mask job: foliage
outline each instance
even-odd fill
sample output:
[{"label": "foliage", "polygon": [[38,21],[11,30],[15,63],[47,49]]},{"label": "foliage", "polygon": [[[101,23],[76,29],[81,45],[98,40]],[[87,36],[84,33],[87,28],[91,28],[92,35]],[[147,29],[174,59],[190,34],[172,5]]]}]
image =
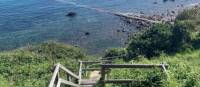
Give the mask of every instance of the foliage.
[{"label": "foliage", "polygon": [[172,32],[173,32],[172,41],[170,42],[174,44],[170,47],[174,49],[174,51],[178,51],[186,49],[193,48],[192,41],[192,36],[191,36],[193,32],[195,29],[195,27],[193,23],[189,21],[177,21],[175,24],[174,28]]},{"label": "foliage", "polygon": [[127,52],[125,48],[109,48],[111,49],[107,49],[104,57],[108,59],[106,60],[111,60],[117,58],[121,58],[125,59],[126,57]]},{"label": "foliage", "polygon": [[8,81],[2,76],[0,74],[0,87],[10,87],[8,85]]},{"label": "foliage", "polygon": [[131,58],[132,58],[139,55],[145,55],[147,57],[152,57],[152,56],[160,54],[160,52],[169,52],[170,50],[171,49],[167,49],[171,47],[171,40],[170,42],[172,35],[172,30],[170,25],[162,24],[158,24],[154,26],[150,29],[149,29],[142,33],[135,33],[131,39],[131,40],[127,48],[128,52],[131,56]]},{"label": "foliage", "polygon": [[[10,81],[9,85],[13,87],[45,87],[47,86],[52,75],[52,72],[54,64],[60,62],[61,64],[66,66],[71,70],[75,72],[78,70],[78,60],[83,59],[81,60],[87,59],[87,56],[78,48],[67,45],[61,43],[51,42],[46,42],[36,46],[30,46],[23,48],[18,49],[13,51],[3,52],[0,53],[0,75],[4,77],[3,81]],[[1,87],[5,87],[7,86],[3,86]]]},{"label": "foliage", "polygon": [[[141,80],[146,80],[146,83],[126,84],[108,84],[107,87],[200,87],[200,75],[199,73],[200,69],[199,67],[200,63],[197,61],[200,61],[200,50],[199,52],[200,44],[199,46],[200,40],[200,25],[199,27],[200,21],[200,7],[196,7],[189,10],[186,10],[182,13],[177,16],[176,20],[173,25],[165,24],[158,24],[146,30],[137,32],[133,34],[129,43],[125,50],[127,54],[125,58],[118,59],[116,58],[112,63],[123,64],[123,63],[130,64],[158,64],[164,61],[171,66],[168,69],[168,74],[167,78],[163,77],[162,73],[158,72],[155,70],[140,70],[136,69],[132,70],[128,69],[117,69],[111,70],[110,74],[109,74],[108,78],[114,78],[116,79],[125,78]],[[120,54],[121,52],[116,49],[111,50],[113,51],[108,51],[107,55],[108,54],[112,54],[111,56],[115,54]],[[130,61],[123,61],[123,59],[127,59]],[[174,55],[167,55],[172,54]]]},{"label": "foliage", "polygon": [[[148,82],[142,83],[137,83],[132,86],[125,86],[128,87],[199,87],[200,85],[200,81],[199,83],[200,77],[200,72],[199,74],[200,69],[199,67],[200,63],[197,61],[200,61],[200,52],[198,49],[197,51],[193,51],[185,53],[179,53],[173,56],[161,55],[160,57],[156,57],[150,60],[149,60],[145,58],[139,58],[139,60],[132,60],[128,62],[124,62],[123,60],[117,59],[112,63],[121,64],[159,64],[163,62],[164,61],[171,66],[167,69],[168,75],[167,79],[165,75],[166,74],[162,73],[159,69],[114,69],[110,72],[109,77],[110,78],[120,79],[124,78],[129,79],[134,79],[140,81],[145,80]],[[126,84],[108,84],[108,87],[126,87],[123,85],[128,85]]]},{"label": "foliage", "polygon": [[195,8],[187,9],[186,9],[182,12],[176,17],[176,20],[196,20],[196,18],[199,19],[198,17],[200,17],[200,7],[193,7]]},{"label": "foliage", "polygon": [[[198,19],[200,16],[200,10],[196,8],[192,9],[187,11],[185,11],[177,16],[177,20],[175,21],[174,25],[164,24],[157,24],[152,27],[149,29],[142,31],[141,31],[134,33],[127,47],[128,55],[129,55],[129,59],[131,59],[140,55],[144,55],[145,57],[150,58],[154,56],[159,56],[161,53],[174,54],[177,52],[185,51],[189,49],[195,49],[200,47],[199,45],[200,39],[200,33],[199,20],[195,20]],[[186,13],[190,14],[197,13],[194,15],[187,15],[190,16],[192,17],[183,17],[180,15],[186,15]]]},{"label": "foliage", "polygon": [[[127,84],[108,84],[107,87],[200,87],[200,73],[199,75],[200,67],[199,69],[200,63],[200,51],[198,50],[184,53],[186,49],[198,49],[200,46],[199,44],[200,40],[200,26],[197,24],[200,24],[199,17],[199,10],[195,9],[183,12],[183,13],[178,15],[176,21],[174,25],[164,24],[157,24],[150,28],[142,32],[136,32],[132,37],[129,44],[126,48],[113,48],[106,51],[105,57],[116,57],[113,62],[119,64],[123,63],[130,64],[142,64],[140,63],[149,64],[158,64],[164,61],[170,65],[168,69],[168,75],[166,79],[166,75],[156,68],[152,69],[114,69],[108,72],[110,73],[107,78],[114,79],[126,78],[129,79],[135,79],[142,82]],[[84,53],[82,49],[78,48],[68,45],[60,43],[52,42],[46,42],[39,45],[33,46],[29,46],[11,51],[4,52],[0,52],[0,87],[46,87],[49,82],[50,78],[52,74],[53,66],[55,63],[59,62],[74,72],[77,72],[78,68],[78,60],[93,60]],[[164,55],[162,54],[170,54],[173,53],[176,55]],[[137,58],[139,60],[132,60]],[[176,53],[181,51],[182,53]],[[123,61],[125,60],[131,60],[129,61]],[[142,80],[146,80],[143,83]],[[149,58],[150,60],[146,59]]]}]

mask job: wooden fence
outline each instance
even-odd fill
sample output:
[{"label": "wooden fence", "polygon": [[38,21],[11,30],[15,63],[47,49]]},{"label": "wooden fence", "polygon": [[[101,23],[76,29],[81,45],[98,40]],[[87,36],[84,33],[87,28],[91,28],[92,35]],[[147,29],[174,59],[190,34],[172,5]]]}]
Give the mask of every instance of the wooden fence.
[{"label": "wooden fence", "polygon": [[[101,62],[103,61],[80,61],[79,64],[79,75],[74,74],[74,73],[67,69],[65,67],[58,63],[59,64],[56,64],[53,74],[53,75],[50,82],[48,87],[60,87],[62,83],[68,86],[76,87],[80,87],[82,84],[82,78],[83,70],[86,74],[86,71],[92,71],[99,70],[101,74],[100,83],[102,87],[105,87],[105,84],[108,83],[127,83],[138,82],[137,80],[129,79],[107,79],[105,78],[107,73],[105,72],[108,70],[110,70],[116,68],[154,68],[158,67],[159,68],[168,76],[167,74],[167,70],[168,66],[167,64],[106,64]],[[67,77],[67,80],[64,79],[60,77],[59,72],[60,74],[60,70],[63,70],[65,73]],[[86,65],[93,65],[91,64],[96,64],[100,66],[98,67],[93,68],[87,67],[83,67]]]},{"label": "wooden fence", "polygon": [[161,68],[164,73],[166,73],[167,76],[167,70],[165,70],[169,67],[168,66],[167,64],[102,64],[101,67],[101,77],[100,82],[102,86],[103,87],[105,87],[105,83],[124,83],[137,82],[136,80],[130,79],[105,79],[106,74],[106,70],[108,69],[119,68],[154,68],[156,67]]},{"label": "wooden fence", "polygon": [[[53,75],[50,82],[48,87],[60,87],[61,84],[64,84],[70,86],[76,87],[80,87],[79,82],[80,84],[80,80],[79,76],[76,75],[72,72],[60,64],[58,64],[60,63],[56,64]],[[67,76],[67,80],[66,80],[62,78],[60,78],[59,74],[60,70],[63,70]]]}]

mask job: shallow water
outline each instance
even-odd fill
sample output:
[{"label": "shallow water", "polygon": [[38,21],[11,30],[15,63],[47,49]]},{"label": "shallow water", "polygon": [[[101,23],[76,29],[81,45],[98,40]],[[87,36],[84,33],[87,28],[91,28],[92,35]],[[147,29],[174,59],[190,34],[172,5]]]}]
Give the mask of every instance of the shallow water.
[{"label": "shallow water", "polygon": [[[191,4],[198,3],[200,2],[200,0],[177,0],[173,1],[169,0],[165,2],[161,0],[0,0],[0,49],[3,50],[11,49],[23,46],[29,43],[33,44],[38,43],[49,40],[55,40],[75,45],[83,47],[87,49],[91,53],[101,53],[105,49],[109,47],[118,47],[123,46],[127,36],[127,33],[120,33],[116,31],[123,29],[134,31],[134,28],[131,26],[126,26],[120,18],[97,10],[103,10],[115,12],[125,12],[138,13],[143,12],[147,15],[160,14],[165,13],[168,11],[180,9],[179,5],[187,6]],[[70,11],[78,13],[75,17],[66,17],[66,15]],[[89,33],[89,35],[85,35],[85,33]],[[155,1],[158,3],[154,4]]]}]

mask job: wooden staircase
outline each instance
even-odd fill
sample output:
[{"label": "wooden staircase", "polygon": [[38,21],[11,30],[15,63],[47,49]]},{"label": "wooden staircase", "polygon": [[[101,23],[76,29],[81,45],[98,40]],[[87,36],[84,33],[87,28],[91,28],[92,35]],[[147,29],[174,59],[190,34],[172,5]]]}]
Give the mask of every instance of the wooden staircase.
[{"label": "wooden staircase", "polygon": [[[79,64],[80,64],[79,71],[78,75],[75,74],[60,64],[56,64],[53,74],[53,75],[49,84],[49,87],[61,87],[61,84],[66,85],[72,87],[95,87],[99,82],[101,87],[105,87],[105,84],[108,83],[130,83],[137,82],[136,80],[130,79],[107,79],[106,77],[107,71],[112,69],[115,68],[154,68],[156,67],[161,68],[161,69],[168,77],[167,72],[168,65],[166,64],[106,64],[99,61],[80,61]],[[66,76],[66,80],[60,77],[60,72],[61,70],[64,71],[67,77]],[[91,68],[87,67],[87,65],[91,65],[93,64],[97,64],[101,67],[97,68]],[[84,74],[87,74],[88,70],[90,72],[90,76],[85,79]],[[87,76],[89,75],[85,75]]]},{"label": "wooden staircase", "polygon": [[[96,77],[92,76],[94,77],[90,77],[87,79],[82,79],[83,70],[84,72],[87,71],[96,71],[101,72],[99,70],[101,69],[99,68],[83,68],[83,65],[88,64],[96,63],[100,63],[101,62],[96,62],[92,61],[94,62],[86,61],[81,61],[79,62],[80,66],[79,71],[79,75],[74,74],[73,72],[69,70],[59,63],[55,65],[55,66],[54,70],[53,75],[50,82],[48,87],[61,87],[61,83],[62,84],[72,87],[70,86],[75,87],[94,87],[98,82],[100,78],[100,74]],[[67,80],[64,79],[60,77],[60,72],[62,69],[65,73],[67,77]]]},{"label": "wooden staircase", "polygon": [[80,87],[94,87],[98,82],[98,80],[88,79],[84,79],[82,80],[80,85],[82,86]]}]

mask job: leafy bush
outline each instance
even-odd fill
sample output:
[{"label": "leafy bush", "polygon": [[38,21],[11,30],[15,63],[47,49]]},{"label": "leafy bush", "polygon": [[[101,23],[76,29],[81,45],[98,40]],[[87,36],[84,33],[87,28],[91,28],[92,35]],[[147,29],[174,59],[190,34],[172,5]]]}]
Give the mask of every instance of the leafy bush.
[{"label": "leafy bush", "polygon": [[41,45],[30,47],[32,48],[27,48],[27,50],[43,55],[52,56],[52,58],[59,59],[65,59],[69,57],[75,59],[83,59],[85,56],[84,51],[79,48],[74,47],[69,45],[64,44],[55,42],[47,42],[40,44]]},{"label": "leafy bush", "polygon": [[193,48],[192,43],[192,37],[191,35],[195,29],[195,27],[193,23],[189,21],[177,21],[175,24],[174,28],[173,26],[173,32],[172,30],[173,34],[171,43],[174,44],[171,46],[172,50],[173,48],[175,52],[178,51],[187,49],[192,48]]},{"label": "leafy bush", "polygon": [[127,48],[129,55],[131,55],[130,58],[137,57],[135,56],[141,55],[145,55],[147,57],[151,57],[157,55],[158,55],[162,52],[166,52],[166,53],[170,52],[171,49],[168,49],[172,46],[171,39],[173,34],[172,33],[172,29],[170,25],[162,24],[158,24],[156,25],[151,28],[147,30],[142,33],[135,33],[131,39],[131,40]]},{"label": "leafy bush", "polygon": [[139,55],[144,55],[144,56],[149,58],[155,56],[159,56],[161,52],[162,53],[173,54],[177,52],[184,51],[188,49],[192,49],[198,47],[198,45],[197,45],[200,40],[200,34],[196,35],[194,34],[197,33],[198,29],[196,29],[196,26],[194,22],[192,21],[184,20],[181,21],[176,21],[174,25],[162,24],[157,24],[150,28],[151,29],[146,30],[143,32],[136,32],[131,39],[129,44],[128,45],[127,50],[129,54],[130,58],[129,56],[130,59],[138,56]]},{"label": "leafy bush", "polygon": [[0,87],[10,87],[8,85],[8,81],[2,76],[0,74]]},{"label": "leafy bush", "polygon": [[127,52],[125,48],[109,48],[111,49],[107,49],[105,55],[103,56],[109,60],[112,60],[117,58],[121,58],[126,59]]},{"label": "leafy bush", "polygon": [[176,20],[196,20],[196,18],[199,19],[198,17],[200,17],[200,7],[193,7],[195,8],[187,9],[186,9],[182,12],[176,17]]}]

